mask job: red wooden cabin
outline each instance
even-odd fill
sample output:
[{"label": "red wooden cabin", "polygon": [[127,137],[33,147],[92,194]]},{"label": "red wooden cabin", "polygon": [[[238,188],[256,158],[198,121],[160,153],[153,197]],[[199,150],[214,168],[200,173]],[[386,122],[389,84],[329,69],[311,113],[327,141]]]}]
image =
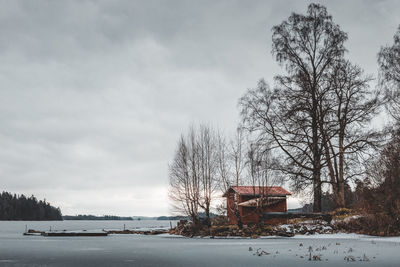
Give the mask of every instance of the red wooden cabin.
[{"label": "red wooden cabin", "polygon": [[[237,224],[237,220],[234,207],[236,197],[238,201],[238,210],[240,214],[243,225],[244,224],[258,223],[263,220],[257,211],[257,206],[262,208],[262,213],[275,212],[287,212],[287,196],[292,194],[281,187],[270,186],[266,187],[252,186],[231,186],[222,196],[227,198],[227,213],[229,224]],[[287,219],[271,219],[264,222],[273,224],[278,223],[285,223]],[[263,201],[261,205],[261,201]]]}]

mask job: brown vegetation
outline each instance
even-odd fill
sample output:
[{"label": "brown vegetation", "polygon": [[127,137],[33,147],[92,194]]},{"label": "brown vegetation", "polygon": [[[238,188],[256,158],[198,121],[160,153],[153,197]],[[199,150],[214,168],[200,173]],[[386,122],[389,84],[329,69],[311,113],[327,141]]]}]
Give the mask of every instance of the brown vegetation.
[{"label": "brown vegetation", "polygon": [[291,224],[284,226],[280,225],[262,224],[264,223],[244,225],[241,229],[236,225],[227,224],[227,220],[225,216],[218,216],[212,220],[212,224],[210,227],[206,225],[196,225],[189,221],[185,220],[178,222],[177,226],[169,231],[170,234],[186,236],[187,237],[208,237],[212,238],[217,237],[230,237],[257,238],[261,236],[276,236],[291,237],[297,234],[311,235],[316,233],[321,234],[330,234],[338,232],[337,226],[318,220],[304,220],[291,221]]},{"label": "brown vegetation", "polygon": [[384,149],[377,160],[371,162],[368,170],[369,180],[362,189],[362,198],[359,204],[362,210],[363,216],[354,220],[342,223],[340,227],[348,231],[352,231],[360,233],[383,236],[400,235],[400,135],[397,131],[393,136],[392,140]]}]

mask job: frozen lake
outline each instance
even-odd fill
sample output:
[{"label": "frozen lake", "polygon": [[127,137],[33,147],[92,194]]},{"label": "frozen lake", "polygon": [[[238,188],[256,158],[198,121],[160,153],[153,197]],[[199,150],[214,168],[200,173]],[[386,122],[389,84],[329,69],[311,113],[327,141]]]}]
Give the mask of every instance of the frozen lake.
[{"label": "frozen lake", "polygon": [[[290,238],[236,239],[181,238],[166,235],[158,236],[124,235],[111,235],[107,237],[58,237],[22,236],[26,223],[29,228],[40,230],[49,230],[50,226],[56,230],[72,230],[121,229],[125,223],[126,228],[156,228],[169,227],[169,221],[74,221],[52,222],[4,222],[0,223],[0,266],[192,266],[336,266],[400,266],[400,238],[378,238],[363,236],[339,234],[335,235],[301,236]],[[312,249],[312,256],[317,255],[322,261],[308,261],[310,245]],[[258,248],[270,254],[260,256],[254,255]],[[348,262],[346,258],[354,258],[354,262]]]}]

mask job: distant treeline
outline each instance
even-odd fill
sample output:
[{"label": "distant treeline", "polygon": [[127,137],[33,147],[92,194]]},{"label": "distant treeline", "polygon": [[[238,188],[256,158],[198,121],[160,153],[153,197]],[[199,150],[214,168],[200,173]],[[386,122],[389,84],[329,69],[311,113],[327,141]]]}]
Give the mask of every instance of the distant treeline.
[{"label": "distant treeline", "polygon": [[158,220],[185,220],[189,219],[189,217],[185,216],[161,216],[156,219]]},{"label": "distant treeline", "polygon": [[2,192],[0,195],[0,220],[62,220],[61,210],[52,206],[45,200],[37,200],[34,196],[28,197],[21,195],[12,194],[8,192]]},{"label": "distant treeline", "polygon": [[123,217],[111,215],[100,216],[90,215],[78,215],[74,216],[68,215],[66,215],[62,217],[65,220],[133,220],[133,218],[131,217]]}]

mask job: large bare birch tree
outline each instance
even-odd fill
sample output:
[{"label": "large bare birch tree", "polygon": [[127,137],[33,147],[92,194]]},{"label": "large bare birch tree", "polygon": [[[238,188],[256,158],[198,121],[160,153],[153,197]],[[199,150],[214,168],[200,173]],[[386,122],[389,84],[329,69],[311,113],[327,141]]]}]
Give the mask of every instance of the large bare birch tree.
[{"label": "large bare birch tree", "polygon": [[[333,22],[332,18],[327,12],[326,8],[318,4],[309,4],[306,15],[294,13],[286,20],[273,28],[273,52],[277,61],[285,67],[287,75],[275,76],[279,90],[278,96],[282,99],[283,106],[279,109],[281,113],[279,117],[280,128],[274,127],[278,131],[272,131],[272,135],[280,146],[285,147],[284,151],[291,160],[299,167],[293,175],[302,182],[312,184],[314,199],[313,208],[316,212],[321,211],[321,198],[322,194],[321,183],[322,156],[321,141],[321,135],[318,124],[319,110],[318,106],[321,96],[321,88],[327,73],[338,58],[342,57],[345,51],[344,43],[347,39],[347,34],[342,31],[338,25]],[[301,153],[307,154],[306,158],[300,162],[295,158]],[[303,179],[308,176],[311,179]]]},{"label": "large bare birch tree", "polygon": [[277,86],[273,91],[262,79],[258,84],[257,88],[249,90],[240,100],[241,112],[244,124],[249,131],[258,134],[259,140],[267,145],[270,139],[273,138],[275,152],[284,156],[277,168],[291,178],[294,190],[301,191],[311,186],[313,194],[313,210],[317,212],[321,211],[322,184],[326,183],[332,185],[337,207],[344,207],[344,188],[347,180],[363,174],[361,158],[378,145],[382,135],[369,128],[371,121],[378,112],[381,102],[379,96],[369,89],[370,78],[364,74],[361,68],[344,59],[345,48],[344,43],[348,36],[332,20],[325,7],[317,4],[310,4],[306,15],[294,13],[285,21],[273,28],[273,53],[280,64],[285,67],[287,74],[275,76]]}]

